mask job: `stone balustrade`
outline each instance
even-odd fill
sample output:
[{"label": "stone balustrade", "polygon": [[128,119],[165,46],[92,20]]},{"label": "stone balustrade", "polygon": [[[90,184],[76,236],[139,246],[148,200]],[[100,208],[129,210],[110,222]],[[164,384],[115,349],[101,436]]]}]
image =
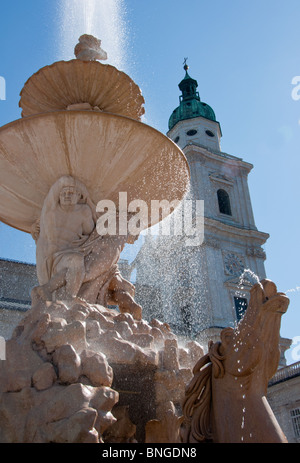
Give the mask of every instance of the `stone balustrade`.
[{"label": "stone balustrade", "polygon": [[297,362],[292,364],[278,370],[273,377],[269,382],[269,386],[271,386],[278,383],[286,380],[300,375],[300,361]]}]

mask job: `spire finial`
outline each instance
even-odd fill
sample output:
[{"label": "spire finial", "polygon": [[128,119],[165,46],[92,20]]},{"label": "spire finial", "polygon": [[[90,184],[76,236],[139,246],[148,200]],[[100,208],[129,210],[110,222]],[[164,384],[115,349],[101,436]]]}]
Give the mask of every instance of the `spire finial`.
[{"label": "spire finial", "polygon": [[183,66],[184,65],[183,67],[186,72],[188,72],[186,71],[190,68],[189,67],[187,64],[187,59],[189,58],[184,58]]}]

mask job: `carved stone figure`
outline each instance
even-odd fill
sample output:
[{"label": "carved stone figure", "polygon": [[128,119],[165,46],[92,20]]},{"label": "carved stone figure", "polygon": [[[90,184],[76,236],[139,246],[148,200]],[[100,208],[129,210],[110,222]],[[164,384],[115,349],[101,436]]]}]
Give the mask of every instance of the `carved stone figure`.
[{"label": "carved stone figure", "polygon": [[151,420],[147,422],[145,429],[146,434],[145,443],[181,443],[180,432],[180,426],[183,420],[183,416],[177,416],[176,410],[172,401],[164,402],[158,409],[157,414],[159,419]]},{"label": "carved stone figure", "polygon": [[132,422],[129,415],[129,405],[116,405],[113,411],[113,415],[117,421],[105,431],[104,436],[104,442],[115,443],[137,443],[137,440],[135,438],[136,430],[136,426]]},{"label": "carved stone figure", "polygon": [[77,59],[80,59],[85,61],[94,60],[107,60],[107,54],[101,47],[101,41],[93,36],[88,34],[84,34],[79,37],[79,43],[75,46],[74,53]]},{"label": "carved stone figure", "polygon": [[283,443],[287,441],[266,399],[267,388],[269,379],[275,374],[278,366],[280,354],[279,349],[279,333],[281,317],[286,311],[290,300],[282,293],[278,293],[275,284],[269,280],[264,280],[252,287],[249,306],[244,317],[235,329],[227,328],[221,331],[221,342],[211,343],[209,347],[209,352],[198,361],[193,370],[194,375],[186,390],[185,398],[183,404],[184,424],[183,441],[192,443],[203,442],[237,443],[241,442],[252,443]]},{"label": "carved stone figure", "polygon": [[97,303],[104,305],[111,303],[117,304],[122,312],[129,312],[137,319],[141,319],[141,308],[133,299],[134,287],[131,283],[123,279],[118,269],[117,263],[126,241],[130,238],[126,235],[110,235],[100,236],[96,229],[96,209],[84,184],[71,176],[63,176],[54,183],[45,199],[40,218],[33,228],[32,235],[36,241],[36,248],[37,273],[40,286],[33,289],[32,297],[47,300],[59,299],[70,300],[79,297],[91,303]]}]

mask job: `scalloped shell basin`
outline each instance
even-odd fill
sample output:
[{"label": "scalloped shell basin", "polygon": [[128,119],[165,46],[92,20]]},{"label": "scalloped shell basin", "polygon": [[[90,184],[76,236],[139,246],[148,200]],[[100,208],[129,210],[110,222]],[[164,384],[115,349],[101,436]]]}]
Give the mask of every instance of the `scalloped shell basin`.
[{"label": "scalloped shell basin", "polygon": [[101,64],[97,61],[84,61],[76,59],[68,61],[60,61],[44,67],[39,70],[28,79],[20,93],[21,97],[19,105],[22,109],[22,117],[30,116],[35,114],[60,110],[66,110],[69,105],[81,103],[88,103],[93,107],[97,107],[103,111],[121,115],[139,120],[145,111],[143,106],[145,102],[140,89],[128,75],[113,66]]},{"label": "scalloped shell basin", "polygon": [[83,111],[59,111],[31,116],[17,120],[0,128],[0,220],[15,228],[29,232],[33,223],[39,218],[44,199],[53,183],[63,175],[73,175],[86,185],[95,204],[102,199],[110,199],[118,206],[119,192],[127,192],[128,203],[135,199],[145,200],[151,207],[151,200],[182,200],[188,189],[190,175],[187,161],[181,150],[166,136],[149,126],[130,118],[103,112]]}]

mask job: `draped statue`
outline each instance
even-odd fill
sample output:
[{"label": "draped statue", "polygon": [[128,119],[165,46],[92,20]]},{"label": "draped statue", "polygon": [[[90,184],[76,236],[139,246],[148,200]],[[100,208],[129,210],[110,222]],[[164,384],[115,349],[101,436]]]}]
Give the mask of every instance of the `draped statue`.
[{"label": "draped statue", "polygon": [[127,235],[98,235],[96,228],[97,217],[96,209],[84,184],[72,176],[63,176],[52,185],[44,201],[40,217],[33,227],[32,235],[36,241],[36,255],[38,280],[40,285],[33,290],[32,297],[37,297],[46,300],[70,300],[79,297],[90,303],[98,303],[104,305],[111,304],[118,305],[121,312],[129,312],[137,319],[141,319],[141,308],[134,300],[134,286],[122,277],[119,271],[117,263],[126,242],[131,238]]}]

